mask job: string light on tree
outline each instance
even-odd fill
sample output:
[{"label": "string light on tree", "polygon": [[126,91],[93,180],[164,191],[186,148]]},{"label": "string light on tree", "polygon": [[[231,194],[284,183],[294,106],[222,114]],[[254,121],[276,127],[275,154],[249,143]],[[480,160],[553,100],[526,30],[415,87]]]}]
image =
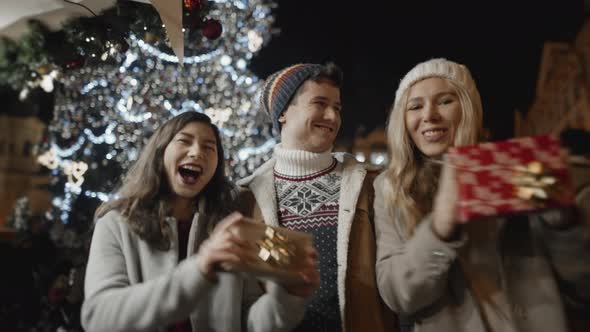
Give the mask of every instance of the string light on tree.
[{"label": "string light on tree", "polygon": [[[94,68],[82,66],[59,78],[63,88],[56,94],[55,119],[49,126],[50,140],[46,149],[52,152],[58,166],[55,170],[52,218],[67,223],[91,223],[93,213],[98,204],[111,198],[123,173],[138,156],[147,139],[160,124],[179,113],[190,111],[205,112],[219,126],[227,156],[227,168],[233,178],[243,178],[269,158],[272,148],[276,143],[271,134],[272,129],[263,112],[259,112],[258,95],[260,81],[248,69],[248,62],[270,36],[274,19],[270,13],[275,4],[266,0],[234,1],[219,0],[206,2],[208,20],[202,21],[200,40],[185,42],[185,55],[182,67],[178,65],[178,59],[158,36],[143,28],[141,35],[130,34],[126,42],[129,46],[123,53],[115,43],[109,43],[106,57],[114,59]],[[200,1],[196,2],[183,2],[184,9],[195,11],[206,4]],[[185,34],[185,40],[196,36]]]}]

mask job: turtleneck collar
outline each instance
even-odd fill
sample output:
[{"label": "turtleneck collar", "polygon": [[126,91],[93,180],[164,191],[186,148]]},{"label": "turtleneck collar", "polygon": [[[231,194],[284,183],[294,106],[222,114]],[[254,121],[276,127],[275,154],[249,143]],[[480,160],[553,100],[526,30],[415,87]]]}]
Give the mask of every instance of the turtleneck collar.
[{"label": "turtleneck collar", "polygon": [[283,148],[281,144],[277,144],[274,149],[274,155],[276,162],[274,169],[275,172],[283,175],[292,176],[305,176],[320,172],[327,169],[333,165],[336,161],[333,157],[330,150],[321,153],[317,153],[301,150],[292,150]]}]

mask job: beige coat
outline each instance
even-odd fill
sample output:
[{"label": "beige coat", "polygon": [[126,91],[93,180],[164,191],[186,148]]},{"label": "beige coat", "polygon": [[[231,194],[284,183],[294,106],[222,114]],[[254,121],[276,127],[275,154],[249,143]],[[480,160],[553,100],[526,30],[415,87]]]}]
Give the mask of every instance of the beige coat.
[{"label": "beige coat", "polygon": [[189,317],[194,331],[273,331],[289,331],[298,324],[303,316],[303,299],[288,294],[278,285],[270,282],[264,295],[256,280],[243,278],[229,273],[218,273],[219,280],[214,283],[207,280],[199,270],[195,253],[202,240],[207,237],[206,231],[207,219],[200,213],[195,214],[189,236],[189,245],[186,259],[178,264],[178,245],[176,223],[168,221],[172,237],[171,249],[165,251],[154,249],[130,230],[123,216],[115,211],[110,211],[97,221],[93,235],[85,278],[85,299],[82,307],[81,321],[85,331],[162,331],[173,322]]},{"label": "beige coat", "polygon": [[[358,163],[352,158],[347,156],[338,168],[342,175],[339,206],[337,238],[338,290],[340,311],[345,331],[370,331],[374,332],[385,331],[396,331],[397,321],[396,317],[382,302],[377,291],[375,273],[375,243],[372,208],[373,193],[371,184],[372,180],[364,166]],[[241,200],[246,206],[245,213],[258,220],[264,220],[267,224],[278,226],[278,210],[273,171],[276,160],[271,159],[259,168],[254,174],[238,183],[243,189]]]},{"label": "beige coat", "polygon": [[[476,239],[470,239],[467,231],[457,242],[443,242],[433,233],[429,217],[422,221],[409,239],[396,217],[391,214],[388,203],[384,201],[383,188],[385,181],[382,173],[375,181],[375,217],[377,240],[377,277],[379,290],[382,297],[391,309],[415,320],[414,331],[531,331],[567,331],[567,322],[564,312],[563,301],[568,297],[552,271],[557,272],[558,278],[575,290],[569,294],[590,299],[589,240],[587,229],[583,223],[565,230],[550,230],[538,220],[531,220],[527,217],[515,218],[521,220],[490,221],[485,225],[472,225],[478,227],[486,227],[490,231]],[[465,273],[482,277],[476,279],[477,287],[488,289],[495,305],[490,306],[475,300],[472,290],[473,282],[466,283]],[[582,220],[590,220],[590,195],[585,195],[578,203],[582,209]],[[458,264],[458,257],[461,252],[461,259],[467,258],[469,264]],[[469,252],[460,251],[469,247]]]}]

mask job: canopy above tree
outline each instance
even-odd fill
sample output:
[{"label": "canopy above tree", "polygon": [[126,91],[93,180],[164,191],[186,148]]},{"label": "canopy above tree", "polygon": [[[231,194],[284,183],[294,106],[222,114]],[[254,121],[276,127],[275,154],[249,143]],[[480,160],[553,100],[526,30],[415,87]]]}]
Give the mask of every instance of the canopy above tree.
[{"label": "canopy above tree", "polygon": [[[41,21],[48,27],[53,30],[58,30],[65,21],[73,17],[88,16],[92,15],[89,11],[80,6],[68,3],[62,0],[3,0],[0,4],[0,35],[14,39],[16,39],[26,32],[28,27],[27,22],[30,19],[35,19]],[[73,0],[73,2],[86,6],[96,13],[101,11],[114,5],[117,0]],[[148,0],[139,0],[139,2],[149,3]]]},{"label": "canopy above tree", "polygon": [[[95,13],[97,13],[114,5],[117,0],[75,0],[71,1],[81,5],[72,4],[62,0],[5,0],[0,3],[0,36],[17,39],[28,30],[27,20],[35,19],[40,21],[51,30],[59,30],[64,22],[70,18],[84,16],[91,16],[92,13],[80,5],[86,6]],[[184,41],[182,35],[182,7],[180,1],[152,0],[128,0],[143,3],[152,3],[160,15],[166,27],[172,48],[182,64],[182,59],[184,55]]]}]

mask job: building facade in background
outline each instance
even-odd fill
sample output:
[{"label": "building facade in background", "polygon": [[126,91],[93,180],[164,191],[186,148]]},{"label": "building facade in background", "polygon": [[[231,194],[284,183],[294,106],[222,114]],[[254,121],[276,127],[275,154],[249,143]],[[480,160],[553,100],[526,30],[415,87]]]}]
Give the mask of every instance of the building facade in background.
[{"label": "building facade in background", "polygon": [[515,136],[528,136],[544,134],[551,134],[558,135],[567,128],[580,129],[590,131],[590,20],[583,25],[574,42],[570,43],[558,42],[545,42],[537,83],[535,99],[527,114],[516,111],[514,124]]},{"label": "building facade in background", "polygon": [[37,161],[38,147],[41,143],[45,126],[36,116],[20,117],[1,115],[0,120],[0,189],[0,228],[6,226],[6,221],[12,210],[17,199],[23,196],[28,196],[31,213],[41,213],[49,208],[49,193],[41,188],[49,182],[49,175],[41,173],[41,166]]}]

